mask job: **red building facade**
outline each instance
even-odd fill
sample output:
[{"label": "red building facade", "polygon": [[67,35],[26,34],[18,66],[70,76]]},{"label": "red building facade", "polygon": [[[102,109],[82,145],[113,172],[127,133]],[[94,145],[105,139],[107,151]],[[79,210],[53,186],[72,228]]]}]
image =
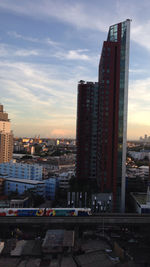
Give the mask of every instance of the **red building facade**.
[{"label": "red building facade", "polygon": [[[126,146],[127,124],[128,85],[129,52],[130,19],[110,27],[107,39],[103,45],[99,67],[99,74],[98,83],[89,85],[81,82],[78,87],[78,103],[77,126],[77,178],[80,179],[95,179],[96,177],[100,193],[113,193],[113,211],[124,211],[125,205],[125,185],[126,163]],[[91,113],[95,102],[97,106],[95,114]],[[94,95],[94,102],[90,95],[96,92]],[[94,133],[91,129],[95,129]],[[92,92],[89,94],[88,91]]]}]

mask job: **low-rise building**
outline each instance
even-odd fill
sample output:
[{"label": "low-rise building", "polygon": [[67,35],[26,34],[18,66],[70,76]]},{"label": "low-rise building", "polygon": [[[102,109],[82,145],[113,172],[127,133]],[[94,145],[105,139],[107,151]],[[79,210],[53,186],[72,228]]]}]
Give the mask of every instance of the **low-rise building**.
[{"label": "low-rise building", "polygon": [[56,193],[59,183],[58,178],[54,178],[56,177],[52,178],[51,178],[44,180],[45,184],[45,197],[48,199],[54,200],[55,198]]},{"label": "low-rise building", "polygon": [[30,206],[30,201],[29,197],[26,197],[22,196],[24,197],[19,197],[11,199],[10,202],[10,208],[25,208]]},{"label": "low-rise building", "polygon": [[148,179],[149,177],[149,166],[140,166],[139,169],[139,176],[144,179]]},{"label": "low-rise building", "polygon": [[146,156],[150,161],[150,151],[148,150],[144,150],[140,151],[139,152],[137,151],[128,151],[129,154],[133,159],[138,160],[143,160]]},{"label": "low-rise building", "polygon": [[58,178],[59,180],[59,188],[65,190],[69,189],[70,185],[69,187],[69,182],[71,178],[74,174],[74,171],[70,171],[66,172],[60,173]]},{"label": "low-rise building", "polygon": [[150,213],[150,195],[148,190],[148,193],[135,192],[134,194],[133,192],[131,193],[133,208],[134,206],[134,211],[137,213],[141,214],[146,213]]},{"label": "low-rise building", "polygon": [[138,167],[137,168],[129,167],[127,169],[127,176],[128,178],[132,178],[139,177],[144,180],[148,180],[149,176],[149,166],[143,166],[145,165]]},{"label": "low-rise building", "polygon": [[9,195],[11,192],[15,192],[19,194],[23,194],[26,191],[30,189],[32,189],[34,193],[39,195],[45,197],[45,185],[44,181],[40,181],[24,179],[10,178],[6,178],[5,181],[5,195]]}]

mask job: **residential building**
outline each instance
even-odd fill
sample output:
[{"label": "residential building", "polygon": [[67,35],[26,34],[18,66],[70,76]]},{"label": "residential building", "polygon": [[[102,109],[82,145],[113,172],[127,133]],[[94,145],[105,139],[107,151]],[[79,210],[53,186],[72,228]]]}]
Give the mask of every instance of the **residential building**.
[{"label": "residential building", "polygon": [[29,164],[15,163],[9,162],[11,163],[4,163],[0,164],[0,173],[4,179],[5,183],[5,189],[4,191],[7,196],[10,192],[18,191],[17,192],[19,195],[24,193],[26,190],[31,189],[37,194],[38,194],[48,199],[54,200],[55,198],[56,191],[58,187],[58,179],[56,178],[48,178],[43,180],[43,167],[37,164]]},{"label": "residential building", "polygon": [[4,190],[4,194],[7,195],[8,195],[13,192],[15,192],[19,195],[21,195],[25,193],[25,191],[32,190],[34,193],[44,197],[44,198],[54,200],[55,198],[56,192],[59,185],[59,182],[57,178],[51,178],[41,181],[25,179],[9,178],[5,178]]},{"label": "residential building", "polygon": [[126,158],[126,145],[127,123],[128,86],[129,51],[130,20],[128,18],[126,21],[110,26],[107,41],[104,41],[99,66],[99,74],[98,83],[84,83],[84,81],[80,81],[78,88],[78,100],[77,123],[77,161],[76,170],[77,178],[84,181],[88,179],[97,179],[98,188],[100,193],[112,193],[113,197],[112,201],[113,205],[113,211],[120,212],[124,212],[125,206],[125,188]]},{"label": "residential building", "polygon": [[150,150],[141,150],[140,152],[136,151],[128,151],[129,154],[133,159],[138,160],[144,160],[145,158],[149,160],[150,160]]},{"label": "residential building", "polygon": [[69,184],[70,179],[74,176],[74,171],[70,171],[66,172],[60,173],[58,178],[59,182],[59,188],[63,190],[68,190],[70,187],[70,182]]},{"label": "residential building", "polygon": [[19,194],[20,195],[24,193],[26,191],[30,189],[31,190],[36,194],[40,195],[41,196],[45,197],[45,185],[44,181],[40,181],[24,179],[10,178],[6,178],[5,181],[5,195],[9,195],[11,192],[15,192]]},{"label": "residential building", "polygon": [[3,105],[0,105],[0,163],[7,162],[8,162],[12,159],[13,147],[13,135],[10,126],[11,126],[10,121],[8,118],[8,114],[3,111]]},{"label": "residential building", "polygon": [[0,166],[0,174],[6,176],[4,177],[13,178],[23,179],[36,180],[42,180],[42,177],[43,167],[38,165],[39,164],[34,164],[16,163],[9,162],[7,163],[1,163]]},{"label": "residential building", "polygon": [[96,167],[97,147],[97,142],[98,120],[98,99],[99,87],[98,83],[94,83],[90,82],[85,83],[84,81],[80,81],[78,85],[78,97],[77,120],[77,161],[76,170],[77,178],[81,180],[92,179],[96,179]]},{"label": "residential building", "polygon": [[145,165],[139,167],[139,175],[143,180],[147,180],[148,182],[149,178],[149,166],[143,166]]},{"label": "residential building", "polygon": [[147,213],[150,214],[150,192],[148,187],[147,193],[137,192],[133,193],[133,192],[129,195],[131,195],[132,204],[134,212],[141,214]]},{"label": "residential building", "polygon": [[45,180],[44,179],[45,185],[45,197],[48,199],[54,200],[55,198],[56,192],[58,188],[59,184],[58,178],[53,177]]},{"label": "residential building", "polygon": [[113,192],[113,211],[124,211],[125,207],[125,185],[126,163],[126,147],[127,125],[127,115],[128,93],[128,80],[129,58],[129,45],[130,25],[130,21],[129,19],[121,23],[110,26],[107,41],[104,42],[99,66],[99,109],[98,142],[97,167],[97,179],[101,192]]},{"label": "residential building", "polygon": [[26,208],[30,206],[30,201],[29,197],[23,197],[25,196],[21,197],[21,195],[19,199],[19,197],[11,199],[10,202],[10,208]]}]

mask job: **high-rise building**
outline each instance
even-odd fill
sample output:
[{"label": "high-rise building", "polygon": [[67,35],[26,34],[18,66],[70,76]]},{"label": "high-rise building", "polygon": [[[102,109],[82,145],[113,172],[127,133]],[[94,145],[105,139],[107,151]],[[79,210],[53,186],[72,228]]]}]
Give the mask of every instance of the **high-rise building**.
[{"label": "high-rise building", "polygon": [[8,162],[12,159],[13,147],[13,135],[10,127],[11,125],[10,120],[8,118],[8,114],[3,111],[3,105],[0,105],[0,163],[7,162]]},{"label": "high-rise building", "polygon": [[[78,89],[78,103],[77,126],[77,178],[82,179],[94,178],[90,173],[94,172],[95,167],[95,174],[100,192],[113,193],[113,211],[124,211],[125,203],[125,183],[126,161],[126,145],[127,123],[128,84],[129,52],[130,20],[123,21],[124,22],[110,26],[107,41],[104,42],[101,55],[99,67],[99,76],[97,88],[93,84],[93,89],[95,96],[95,102],[93,103],[90,95],[88,95],[88,84],[79,84]],[[92,131],[93,127],[95,130],[95,146],[91,147],[92,139],[93,138]],[[93,117],[91,111],[94,107],[94,103],[96,103],[98,109]],[[87,104],[91,105],[88,114],[87,110]],[[96,162],[94,166],[93,162],[96,157]],[[89,138],[85,138],[88,134]],[[87,170],[89,171],[87,175]]]},{"label": "high-rise building", "polygon": [[118,211],[119,210],[124,211],[125,203],[125,183],[126,161],[126,147],[127,125],[127,115],[128,93],[128,80],[129,58],[129,46],[130,24],[130,20],[126,20],[126,21],[112,26],[110,27],[107,40],[103,45],[99,68],[99,115],[98,138],[98,142],[97,177],[101,192],[113,192],[113,196],[114,210]]},{"label": "high-rise building", "polygon": [[78,85],[78,97],[77,120],[77,163],[76,170],[77,178],[81,180],[92,179],[96,179],[96,168],[97,142],[98,120],[98,95],[99,87],[98,83],[89,82],[85,83],[84,81],[80,81]]}]

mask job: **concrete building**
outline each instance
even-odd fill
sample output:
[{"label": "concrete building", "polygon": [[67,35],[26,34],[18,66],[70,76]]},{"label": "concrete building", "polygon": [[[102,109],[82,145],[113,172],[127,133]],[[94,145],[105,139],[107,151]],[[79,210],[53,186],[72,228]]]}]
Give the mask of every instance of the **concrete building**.
[{"label": "concrete building", "polygon": [[139,169],[139,175],[142,179],[146,180],[149,180],[149,166],[140,166]]},{"label": "concrete building", "polygon": [[12,191],[16,191],[17,189],[18,194],[23,194],[26,190],[30,189],[34,189],[34,192],[48,199],[54,200],[55,198],[56,191],[59,183],[57,178],[48,178],[43,180],[43,167],[36,164],[15,163],[9,162],[11,163],[4,163],[0,164],[0,173],[3,177],[5,181],[5,194],[7,195]]},{"label": "concrete building", "polygon": [[10,126],[10,120],[8,118],[8,114],[3,111],[3,105],[0,105],[0,163],[7,162],[8,162],[12,159],[13,147],[13,135]]},{"label": "concrete building", "polygon": [[69,182],[71,178],[74,174],[74,172],[72,171],[67,171],[69,172],[64,172],[58,175],[60,176],[58,177],[59,183],[59,188],[63,190],[65,190],[69,189],[70,185],[69,187]]},{"label": "concrete building", "polygon": [[133,159],[138,160],[142,160],[146,157],[147,158],[150,160],[150,151],[144,150],[139,152],[135,151],[128,151],[129,154]]},{"label": "concrete building", "polygon": [[29,205],[30,201],[28,197],[19,197],[21,198],[18,197],[16,198],[14,198],[10,200],[10,208],[24,208],[29,207]]},{"label": "concrete building", "polygon": [[8,163],[1,163],[0,166],[0,174],[6,176],[4,177],[13,178],[23,179],[34,180],[42,180],[42,175],[43,167],[38,165],[39,164],[32,164],[18,163],[14,163],[10,162]]},{"label": "concrete building", "polygon": [[32,189],[34,193],[39,195],[45,197],[45,185],[44,181],[40,181],[24,179],[6,178],[5,181],[5,195],[9,195],[11,192],[15,192],[21,195],[22,194],[27,190],[30,189]]},{"label": "concrete building", "polygon": [[142,214],[146,213],[150,213],[150,194],[149,189],[147,193],[135,192],[137,193],[131,193],[133,208],[134,206],[134,211],[137,213]]},{"label": "concrete building", "polygon": [[45,180],[44,179],[45,185],[45,197],[48,199],[54,200],[55,198],[56,192],[58,188],[59,184],[58,178],[50,178]]},{"label": "concrete building", "polygon": [[5,195],[9,195],[12,192],[16,192],[20,195],[25,194],[23,193],[29,189],[32,189],[34,193],[42,196],[47,199],[54,200],[59,183],[57,178],[51,178],[44,180],[40,181],[40,180],[19,179],[15,178],[5,178],[4,191]]},{"label": "concrete building", "polygon": [[149,166],[139,166],[141,167],[131,168],[133,167],[128,167],[127,170],[127,177],[129,178],[133,178],[138,177],[142,179],[143,180],[147,180],[148,182],[149,178]]}]

